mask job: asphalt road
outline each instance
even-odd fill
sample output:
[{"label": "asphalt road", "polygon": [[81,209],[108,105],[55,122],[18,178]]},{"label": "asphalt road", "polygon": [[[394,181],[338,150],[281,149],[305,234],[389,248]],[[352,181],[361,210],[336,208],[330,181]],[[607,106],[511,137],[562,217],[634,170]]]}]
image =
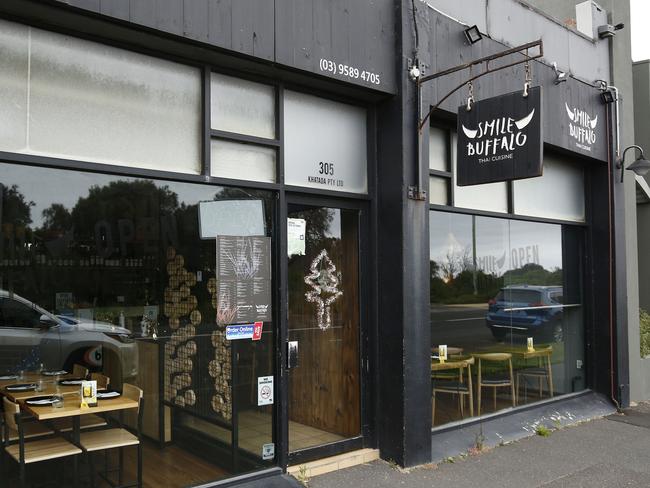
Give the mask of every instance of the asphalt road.
[{"label": "asphalt road", "polygon": [[471,304],[467,305],[444,305],[432,307],[431,316],[432,344],[444,344],[455,347],[462,347],[467,350],[472,351],[493,345],[497,343],[489,330],[485,325],[485,319],[487,311],[487,304]]},{"label": "asphalt road", "polygon": [[308,483],[309,488],[395,488],[400,487],[423,488],[452,486],[456,488],[585,488],[650,487],[650,408],[646,405],[632,410],[628,415],[615,415],[555,431],[548,437],[535,436],[455,461],[438,465],[430,465],[404,472],[382,461],[347,469],[313,478]]}]

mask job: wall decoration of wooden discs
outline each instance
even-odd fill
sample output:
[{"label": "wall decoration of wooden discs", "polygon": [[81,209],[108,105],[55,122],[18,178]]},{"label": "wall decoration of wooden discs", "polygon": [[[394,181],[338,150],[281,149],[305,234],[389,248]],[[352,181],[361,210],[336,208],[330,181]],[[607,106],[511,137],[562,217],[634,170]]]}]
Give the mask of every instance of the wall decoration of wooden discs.
[{"label": "wall decoration of wooden discs", "polygon": [[215,359],[211,360],[209,364],[209,374],[214,380],[215,392],[212,399],[212,408],[217,414],[222,416],[225,420],[230,421],[232,417],[232,391],[231,352],[230,343],[226,339],[225,325],[231,318],[222,304],[218,304],[217,293],[217,284],[215,278],[208,279],[207,287],[212,297],[211,302],[213,307],[217,312],[216,323],[217,327],[212,333],[211,337],[215,355]]},{"label": "wall decoration of wooden discs", "polygon": [[164,291],[165,303],[163,313],[168,318],[169,326],[173,331],[170,338],[164,348],[165,363],[164,374],[164,396],[166,400],[180,406],[193,406],[196,402],[196,395],[192,387],[193,383],[192,375],[195,357],[197,352],[196,335],[196,328],[201,322],[201,313],[197,310],[198,302],[196,296],[192,295],[191,288],[197,284],[196,275],[185,268],[183,255],[177,254],[175,248],[169,247],[167,251],[167,266],[168,284]]}]

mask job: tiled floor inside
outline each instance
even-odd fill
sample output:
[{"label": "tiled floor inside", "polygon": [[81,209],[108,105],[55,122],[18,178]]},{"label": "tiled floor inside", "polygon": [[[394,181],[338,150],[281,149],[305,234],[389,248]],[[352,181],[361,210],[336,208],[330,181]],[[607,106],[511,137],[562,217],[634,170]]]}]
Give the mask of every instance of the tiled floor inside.
[{"label": "tiled floor inside", "polygon": [[[272,443],[272,415],[254,410],[240,412],[238,420],[239,429],[238,433],[239,447],[255,455],[261,453],[263,444]],[[294,451],[342,440],[345,437],[295,422],[289,421],[289,450]],[[231,440],[231,432],[219,426],[202,421],[188,418],[187,425],[219,439],[228,445]]]}]

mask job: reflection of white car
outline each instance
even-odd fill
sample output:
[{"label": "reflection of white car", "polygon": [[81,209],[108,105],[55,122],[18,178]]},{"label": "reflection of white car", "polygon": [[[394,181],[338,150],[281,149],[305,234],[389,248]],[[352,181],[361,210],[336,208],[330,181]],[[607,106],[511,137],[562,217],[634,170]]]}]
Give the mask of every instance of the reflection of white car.
[{"label": "reflection of white car", "polygon": [[73,363],[86,364],[91,367],[101,364],[101,356],[109,352],[115,354],[121,366],[123,378],[131,378],[137,374],[137,346],[129,330],[104,322],[96,322],[68,317],[56,317],[34,303],[6,290],[0,290],[0,373],[33,368],[42,363],[46,369],[65,369],[71,371]]}]

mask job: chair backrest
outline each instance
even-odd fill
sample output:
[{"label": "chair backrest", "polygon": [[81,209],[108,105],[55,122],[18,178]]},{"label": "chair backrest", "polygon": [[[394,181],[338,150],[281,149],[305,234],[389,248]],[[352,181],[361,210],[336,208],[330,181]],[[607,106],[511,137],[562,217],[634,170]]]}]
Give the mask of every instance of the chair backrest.
[{"label": "chair backrest", "polygon": [[4,418],[7,426],[12,430],[17,431],[18,427],[16,423],[15,414],[20,413],[20,408],[18,404],[11,401],[7,398],[3,396]]},{"label": "chair backrest", "polygon": [[85,367],[81,365],[77,364],[73,364],[73,376],[79,378],[83,377],[84,378],[88,377],[89,370]]},{"label": "chair backrest", "polygon": [[527,351],[523,353],[523,357],[526,359],[531,358],[548,356],[552,355],[553,349],[552,345],[548,345],[548,346],[541,348],[537,348],[533,351],[527,352],[529,351]]},{"label": "chair backrest", "polygon": [[124,397],[137,401],[143,398],[143,390],[136,386],[126,383],[123,384],[123,389],[122,393]]},{"label": "chair backrest", "polygon": [[110,378],[107,376],[100,373],[91,373],[90,378],[92,380],[96,381],[97,383],[97,388],[100,389],[107,389],[110,382]]},{"label": "chair backrest", "polygon": [[509,361],[512,357],[512,353],[482,353],[480,354],[474,354],[475,358],[488,361],[498,362]]}]

